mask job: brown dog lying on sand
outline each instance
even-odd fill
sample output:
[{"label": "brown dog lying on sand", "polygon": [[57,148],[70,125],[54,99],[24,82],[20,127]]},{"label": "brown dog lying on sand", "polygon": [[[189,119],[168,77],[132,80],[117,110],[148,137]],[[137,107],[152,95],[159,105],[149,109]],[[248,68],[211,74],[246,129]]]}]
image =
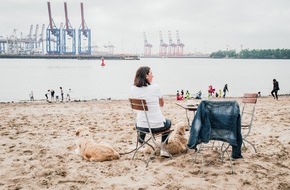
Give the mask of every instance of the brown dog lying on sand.
[{"label": "brown dog lying on sand", "polygon": [[[185,133],[187,126],[187,125],[183,123],[180,123],[176,125],[176,129],[174,129],[174,131],[172,135],[169,139],[168,144],[164,145],[164,147],[170,154],[174,155],[182,153],[186,153],[188,149],[187,146],[187,140],[185,137]],[[148,146],[147,146],[144,151],[144,153],[149,154],[151,154],[152,150],[152,148]]]},{"label": "brown dog lying on sand", "polygon": [[110,146],[108,145],[94,142],[94,141],[90,135],[89,129],[85,128],[80,128],[76,130],[76,134],[77,138],[78,138],[76,143],[77,149],[79,153],[85,160],[94,161],[108,161],[116,159],[119,159],[120,157],[119,153]]},{"label": "brown dog lying on sand", "polygon": [[165,145],[166,150],[168,150],[170,154],[174,155],[182,153],[186,153],[188,149],[187,146],[187,141],[188,141],[185,137],[185,133],[187,126],[186,124],[180,123],[181,124],[177,124],[177,126],[172,136],[169,140],[168,144]]}]

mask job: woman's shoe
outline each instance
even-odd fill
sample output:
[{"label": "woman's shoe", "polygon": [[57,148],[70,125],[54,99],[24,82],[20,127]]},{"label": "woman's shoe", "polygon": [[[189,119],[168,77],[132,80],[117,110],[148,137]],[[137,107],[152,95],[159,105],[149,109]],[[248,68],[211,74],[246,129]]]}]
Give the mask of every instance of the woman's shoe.
[{"label": "woman's shoe", "polygon": [[163,157],[170,158],[171,157],[169,153],[163,150],[160,151],[160,156]]}]

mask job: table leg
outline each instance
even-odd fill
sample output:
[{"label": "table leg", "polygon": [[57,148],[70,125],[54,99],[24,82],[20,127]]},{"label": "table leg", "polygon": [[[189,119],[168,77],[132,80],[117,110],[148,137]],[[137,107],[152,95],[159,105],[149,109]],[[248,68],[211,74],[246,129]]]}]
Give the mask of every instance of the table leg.
[{"label": "table leg", "polygon": [[[189,110],[187,108],[186,110],[186,114],[188,125],[188,131],[191,126],[190,119],[188,114]],[[193,116],[192,121],[194,119],[195,115],[195,111],[191,111],[193,112]]]},{"label": "table leg", "polygon": [[186,109],[186,114],[188,125],[187,131],[188,129],[189,131],[190,125],[190,123],[188,114],[188,110],[186,108],[185,111]]}]

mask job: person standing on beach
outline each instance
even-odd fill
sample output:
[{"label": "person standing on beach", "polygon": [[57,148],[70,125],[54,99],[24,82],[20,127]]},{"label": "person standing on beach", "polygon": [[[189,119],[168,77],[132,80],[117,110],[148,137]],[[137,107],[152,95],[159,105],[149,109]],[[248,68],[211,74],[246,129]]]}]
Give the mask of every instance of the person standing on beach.
[{"label": "person standing on beach", "polygon": [[71,89],[69,89],[69,91],[67,93],[66,101],[70,101],[71,99],[70,100]]},{"label": "person standing on beach", "polygon": [[185,96],[186,99],[189,99],[190,98],[190,94],[188,90],[187,89]]},{"label": "person standing on beach", "polygon": [[30,101],[34,101],[34,97],[33,92],[32,90],[30,94],[29,93]]},{"label": "person standing on beach", "polygon": [[53,89],[50,91],[51,95],[51,101],[54,101],[54,97],[55,91]]},{"label": "person standing on beach", "polygon": [[211,86],[213,85],[209,85],[208,94],[208,98],[211,98],[215,92],[215,89]]},{"label": "person standing on beach", "polygon": [[223,89],[223,98],[225,98],[226,94],[226,92],[229,92],[228,87],[228,85],[226,83]]},{"label": "person standing on beach", "polygon": [[62,87],[60,87],[61,95],[61,100],[63,103],[64,97],[64,95]]},{"label": "person standing on beach", "polygon": [[[136,72],[135,78],[134,80],[134,84],[131,88],[131,94],[133,98],[145,99],[147,103],[148,109],[147,114],[149,119],[152,132],[155,133],[167,130],[171,127],[171,121],[165,118],[162,113],[160,107],[164,107],[164,100],[160,90],[159,85],[152,83],[153,79],[153,75],[150,67],[144,66],[139,68]],[[148,132],[149,130],[144,112],[138,112],[136,126],[138,130]],[[162,135],[161,141],[167,143],[168,139],[168,133]],[[144,142],[146,134],[142,133],[141,132],[139,141]],[[167,157],[171,157],[168,153],[162,150],[160,156]],[[167,139],[167,142],[164,141]]]},{"label": "person standing on beach", "polygon": [[48,101],[49,103],[48,97],[50,93],[50,91],[49,89],[45,95],[47,103]]},{"label": "person standing on beach", "polygon": [[274,98],[274,99],[278,100],[278,95],[277,92],[278,94],[278,90],[281,90],[279,88],[279,84],[277,80],[275,79],[273,79],[273,91],[272,89],[271,93]]}]

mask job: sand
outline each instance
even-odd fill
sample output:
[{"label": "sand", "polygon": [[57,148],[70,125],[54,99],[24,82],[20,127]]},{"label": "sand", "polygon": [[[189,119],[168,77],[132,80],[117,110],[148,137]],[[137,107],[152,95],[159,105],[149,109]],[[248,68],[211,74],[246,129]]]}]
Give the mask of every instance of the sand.
[{"label": "sand", "polygon": [[[242,151],[244,159],[233,160],[234,174],[230,173],[229,159],[222,164],[216,152],[204,153],[204,175],[202,171],[202,166],[200,156],[194,163],[194,152],[188,152],[184,154],[176,155],[171,159],[156,156],[146,169],[145,164],[146,155],[138,154],[136,159],[132,160],[132,154],[122,155],[119,160],[100,162],[88,162],[74,152],[76,139],[75,134],[75,128],[82,126],[89,127],[95,141],[108,143],[120,153],[130,150],[135,146],[134,118],[128,100],[94,100],[77,102],[49,103],[44,101],[5,103],[0,103],[0,130],[1,134],[0,145],[0,161],[1,165],[0,180],[0,189],[132,189],[142,190],[149,189],[243,189],[290,189],[290,160],[289,156],[290,146],[290,96],[281,96],[279,101],[275,101],[271,96],[259,98],[256,108],[256,113],[254,121],[254,126],[249,139],[254,143],[257,149],[257,153],[249,146]],[[162,110],[166,118],[172,119],[173,129],[177,123],[186,122],[185,110],[175,104],[177,102],[174,97],[165,97],[165,105]],[[236,100],[240,103],[242,98],[230,98]]]}]

